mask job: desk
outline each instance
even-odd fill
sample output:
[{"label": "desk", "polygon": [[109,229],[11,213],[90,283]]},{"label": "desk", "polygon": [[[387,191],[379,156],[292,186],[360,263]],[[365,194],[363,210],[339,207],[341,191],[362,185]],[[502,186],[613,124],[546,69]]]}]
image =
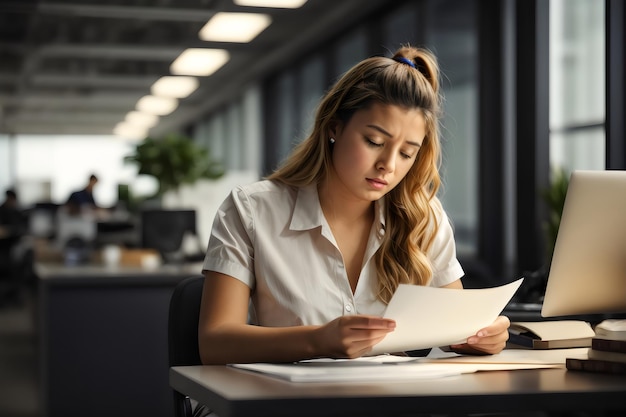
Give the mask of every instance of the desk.
[{"label": "desk", "polygon": [[182,266],[165,265],[153,270],[136,267],[106,267],[95,265],[68,267],[62,265],[36,264],[39,281],[38,325],[40,336],[41,401],[43,417],[136,417],[140,416],[169,417],[173,414],[173,399],[167,380],[168,375],[167,328],[170,297],[176,284],[185,277],[200,274],[200,265]]},{"label": "desk", "polygon": [[170,368],[170,385],[175,389],[213,408],[220,417],[279,416],[374,416],[413,415],[420,413],[477,413],[535,411],[579,411],[626,410],[626,380],[625,376],[596,374],[568,371],[564,369],[551,369],[481,372],[450,377],[398,382],[328,383],[293,383],[225,366],[188,366]]}]

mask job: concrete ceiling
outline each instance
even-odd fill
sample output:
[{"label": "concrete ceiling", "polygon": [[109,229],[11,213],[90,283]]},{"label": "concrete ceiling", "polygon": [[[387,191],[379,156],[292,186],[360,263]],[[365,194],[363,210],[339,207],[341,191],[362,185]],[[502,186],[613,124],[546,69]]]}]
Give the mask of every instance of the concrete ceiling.
[{"label": "concrete ceiling", "polygon": [[[0,134],[111,134],[115,125],[134,109],[138,99],[150,93],[150,86],[161,76],[168,75],[171,62],[185,49],[191,47],[211,47],[229,49],[232,59],[214,75],[200,79],[200,88],[190,96],[181,100],[179,107],[172,114],[162,117],[150,134],[157,135],[186,126],[239,92],[247,84],[299,57],[300,53],[332,37],[366,15],[395,3],[389,0],[310,0],[300,9],[263,9],[238,7],[230,0],[6,0],[0,2]],[[272,15],[273,24],[249,44],[230,44],[200,41],[198,31],[217,11],[243,11],[262,11]]]}]

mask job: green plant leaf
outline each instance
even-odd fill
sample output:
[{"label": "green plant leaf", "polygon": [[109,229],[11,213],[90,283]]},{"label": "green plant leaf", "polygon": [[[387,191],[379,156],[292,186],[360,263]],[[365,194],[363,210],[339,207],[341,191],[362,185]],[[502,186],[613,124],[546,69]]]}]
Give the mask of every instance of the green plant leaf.
[{"label": "green plant leaf", "polygon": [[196,144],[192,139],[180,134],[169,134],[162,138],[148,137],[135,147],[134,153],[125,157],[124,162],[137,165],[139,174],[155,176],[159,183],[159,190],[157,195],[161,195],[166,192],[172,190],[177,191],[182,184],[192,184],[201,179],[217,179],[225,175],[225,169],[221,162],[211,158],[209,150]]},{"label": "green plant leaf", "polygon": [[548,218],[544,224],[544,230],[546,238],[546,249],[548,260],[550,260],[554,249],[557,237],[568,187],[570,174],[565,170],[561,168],[555,168],[552,172],[551,179],[549,187],[541,191],[541,196],[548,207],[549,211]]}]

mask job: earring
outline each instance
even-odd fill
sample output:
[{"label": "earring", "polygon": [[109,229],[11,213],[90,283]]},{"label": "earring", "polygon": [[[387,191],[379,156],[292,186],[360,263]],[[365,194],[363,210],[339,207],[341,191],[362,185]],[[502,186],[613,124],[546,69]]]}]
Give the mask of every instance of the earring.
[{"label": "earring", "polygon": [[335,143],[335,139],[331,137],[329,140],[330,142],[330,144],[334,144]]}]

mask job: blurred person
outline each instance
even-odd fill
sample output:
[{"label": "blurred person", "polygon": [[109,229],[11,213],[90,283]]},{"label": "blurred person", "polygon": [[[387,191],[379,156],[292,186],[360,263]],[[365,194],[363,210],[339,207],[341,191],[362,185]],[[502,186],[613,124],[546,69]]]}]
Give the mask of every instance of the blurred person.
[{"label": "blurred person", "polygon": [[7,189],[5,192],[5,200],[0,206],[0,238],[5,237],[19,237],[25,234],[27,230],[27,220],[24,212],[20,209],[16,191],[13,189]]},{"label": "blurred person", "polygon": [[0,301],[14,301],[18,299],[20,285],[34,282],[34,253],[32,241],[28,235],[28,218],[19,205],[17,193],[13,188],[5,191],[5,200],[0,206],[0,277],[4,282],[9,284],[3,293]]},{"label": "blurred person", "polygon": [[93,192],[95,187],[98,182],[98,178],[95,174],[91,174],[89,178],[88,182],[84,188],[72,192],[67,200],[66,205],[70,212],[74,213],[86,207],[93,209],[97,209],[98,207],[94,198]]}]

